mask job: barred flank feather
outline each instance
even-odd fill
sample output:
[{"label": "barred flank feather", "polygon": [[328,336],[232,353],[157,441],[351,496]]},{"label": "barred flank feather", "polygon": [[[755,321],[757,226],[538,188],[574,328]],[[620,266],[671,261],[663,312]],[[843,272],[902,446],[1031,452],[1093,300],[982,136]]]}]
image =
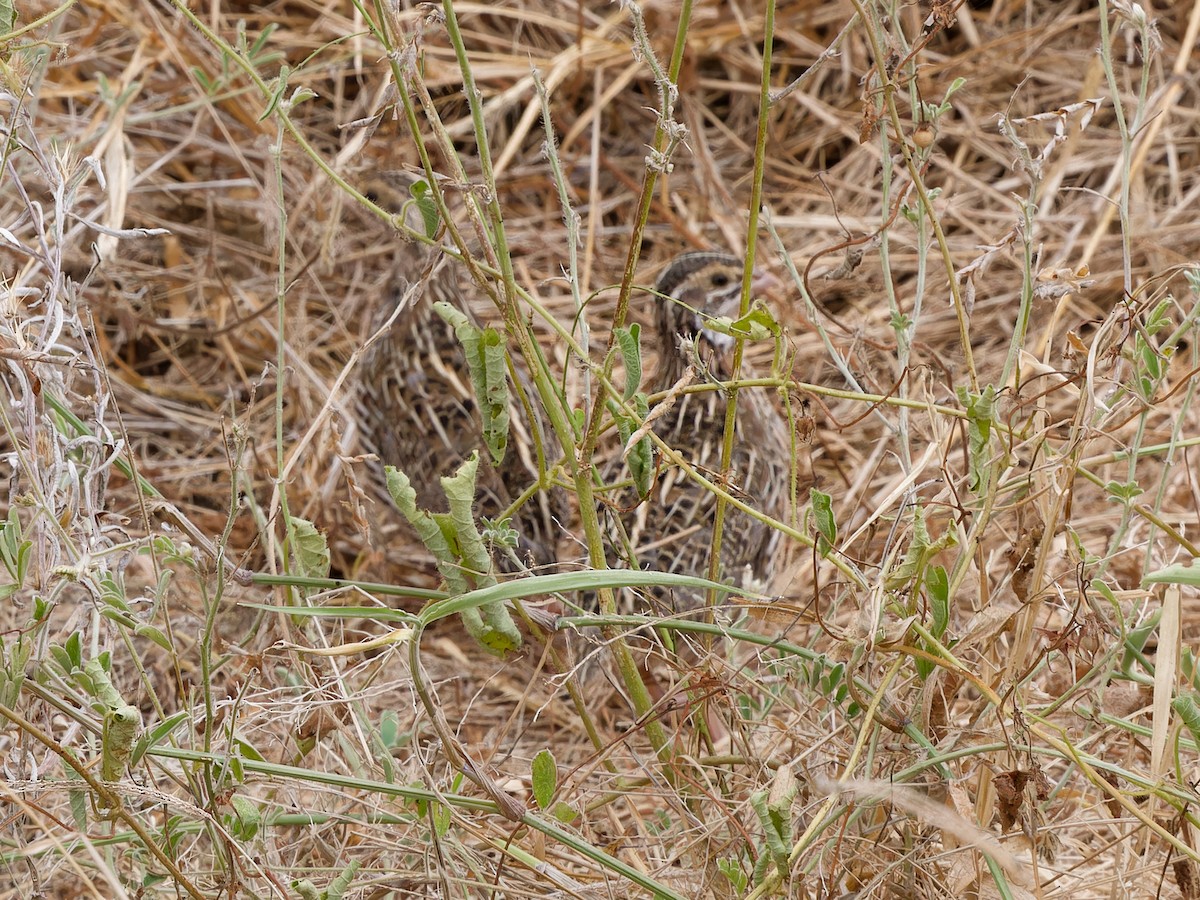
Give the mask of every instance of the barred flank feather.
[{"label": "barred flank feather", "polygon": [[[667,392],[698,358],[707,370],[700,376],[714,382],[730,378],[732,338],[705,328],[707,318],[737,315],[743,262],[727,253],[695,252],[678,255],[658,279],[657,344],[663,353],[648,391]],[[614,502],[621,527],[627,536],[637,564],[643,568],[699,575],[707,572],[717,498],[676,467],[662,467],[646,501],[639,503],[631,490]],[[774,408],[768,394],[759,388],[738,391],[737,431],[727,489],[757,509],[775,518],[785,517],[788,497],[790,444],[786,419]],[[720,457],[727,403],[725,390],[685,394],[664,402],[673,404],[653,422],[654,432],[710,480],[719,482]],[[779,533],[731,506],[727,511],[721,555],[722,578],[737,583],[768,576]],[[699,596],[656,597],[673,609],[694,608],[700,601]],[[607,483],[629,477],[618,464],[609,467]]]},{"label": "barred flank feather", "polygon": [[[500,464],[493,464],[484,444],[479,411],[464,352],[452,326],[433,312],[434,301],[444,301],[474,319],[467,297],[474,288],[462,266],[449,259],[439,259],[440,251],[415,242],[403,262],[407,269],[396,273],[393,295],[383,298],[376,315],[375,330],[385,325],[414,282],[419,282],[411,304],[369,349],[362,360],[358,408],[366,448],[378,455],[382,465],[396,465],[408,475],[417,493],[418,507],[441,510],[446,506],[438,478],[452,473],[473,451],[480,451],[476,515],[494,518],[511,505],[512,501],[539,479],[528,419],[521,403],[510,402],[508,450]],[[537,494],[515,514],[512,525],[521,536],[520,546],[539,566],[555,562],[555,544],[568,507],[561,491]],[[384,207],[405,212],[409,223],[421,231],[420,214],[410,200],[409,187],[416,179],[404,173],[387,173],[368,184],[367,195]],[[547,452],[552,458],[560,452],[547,431]]]}]

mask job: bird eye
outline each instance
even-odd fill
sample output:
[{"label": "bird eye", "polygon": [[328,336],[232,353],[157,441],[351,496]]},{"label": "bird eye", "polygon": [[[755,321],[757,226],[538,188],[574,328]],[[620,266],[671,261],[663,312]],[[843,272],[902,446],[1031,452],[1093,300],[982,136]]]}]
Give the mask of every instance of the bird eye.
[{"label": "bird eye", "polygon": [[711,282],[713,287],[718,288],[722,288],[726,286],[730,283],[730,276],[726,273],[715,273],[712,278]]},{"label": "bird eye", "polygon": [[369,189],[364,192],[363,196],[372,203],[378,204],[380,197],[378,192],[373,189]]}]

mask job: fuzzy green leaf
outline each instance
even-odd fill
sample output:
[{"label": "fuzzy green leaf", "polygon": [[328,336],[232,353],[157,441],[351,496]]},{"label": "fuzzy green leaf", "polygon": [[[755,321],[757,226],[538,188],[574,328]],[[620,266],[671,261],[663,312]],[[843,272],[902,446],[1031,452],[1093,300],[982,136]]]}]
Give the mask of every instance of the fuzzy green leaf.
[{"label": "fuzzy green leaf", "polygon": [[32,548],[32,542],[23,538],[22,526],[15,506],[9,508],[7,521],[0,523],[0,558],[14,584],[14,590],[24,585],[28,565],[29,555]]},{"label": "fuzzy green leaf", "polygon": [[737,895],[744,894],[748,886],[749,880],[743,871],[737,859],[733,857],[717,857],[717,867],[734,888]]},{"label": "fuzzy green leaf", "polygon": [[325,537],[312,522],[301,518],[292,517],[290,521],[293,542],[292,549],[294,560],[302,576],[322,578],[327,577],[330,569],[330,552]]},{"label": "fuzzy green leaf", "polygon": [[531,769],[531,776],[533,795],[539,807],[543,810],[550,809],[557,787],[557,765],[553,754],[547,749],[542,749],[533,759]]},{"label": "fuzzy green leaf", "polygon": [[1190,561],[1186,563],[1177,563],[1155,571],[1145,576],[1144,583],[1163,583],[1185,585],[1195,587],[1200,587],[1200,567]]},{"label": "fuzzy green leaf", "polygon": [[261,813],[258,807],[250,798],[235,793],[230,798],[230,804],[233,809],[233,814],[230,818],[230,831],[237,838],[242,841],[253,839],[257,834],[261,825]]},{"label": "fuzzy green leaf", "polygon": [[93,658],[84,665],[79,680],[81,684],[89,694],[98,700],[106,709],[113,710],[126,706],[124,700],[113,684],[108,672],[99,658]]},{"label": "fuzzy green leaf", "polygon": [[728,333],[734,336],[741,336],[751,341],[764,341],[773,339],[782,333],[782,328],[778,321],[767,307],[759,301],[755,301],[746,315],[728,323]]},{"label": "fuzzy green leaf", "polygon": [[440,220],[440,215],[429,184],[423,180],[417,180],[410,185],[409,190],[421,217],[426,236],[433,240],[436,236]]},{"label": "fuzzy green leaf", "polygon": [[[491,570],[491,558],[474,518],[475,485],[479,462],[478,453],[473,453],[453,475],[440,479],[449,507],[448,513],[431,513],[417,508],[415,491],[406,475],[394,467],[385,467],[388,489],[401,512],[417,531],[423,542],[434,556],[448,593],[459,594],[496,584],[496,579]],[[500,655],[519,648],[521,642],[520,631],[502,602],[497,601],[478,608],[473,607],[462,612],[462,621],[468,633],[488,651]]]},{"label": "fuzzy green leaf", "polygon": [[168,653],[175,652],[167,635],[161,630],[155,626],[143,623],[135,625],[134,630],[135,635],[147,639]]},{"label": "fuzzy green leaf", "polygon": [[624,392],[624,400],[628,401],[637,393],[641,383],[643,369],[642,364],[640,345],[640,326],[636,324],[616,329],[614,335],[626,372]]},{"label": "fuzzy green leaf", "polygon": [[137,741],[130,758],[130,764],[136,766],[147,751],[157,746],[177,728],[191,717],[188,712],[178,712],[157,724],[152,728],[142,734]]},{"label": "fuzzy green leaf", "polygon": [[458,568],[458,556],[448,541],[433,514],[416,507],[416,494],[407,475],[395,467],[385,465],[385,475],[388,490],[401,513],[417,533],[422,542],[434,557],[450,593],[462,593],[470,589],[464,576]]},{"label": "fuzzy green leaf", "polygon": [[123,775],[125,767],[131,756],[134,742],[140,732],[142,724],[141,712],[134,706],[123,705],[106,713],[103,720],[102,735],[102,751],[101,774],[104,781],[115,781]]},{"label": "fuzzy green leaf", "polygon": [[1129,503],[1144,492],[1136,482],[1129,482],[1123,483],[1109,480],[1104,486],[1111,499],[1125,504]]},{"label": "fuzzy green leaf", "polygon": [[884,581],[885,588],[890,591],[899,591],[911,586],[924,576],[926,565],[933,556],[957,542],[953,531],[947,530],[935,541],[931,540],[925,524],[923,509],[919,504],[914,507],[912,535],[909,546],[902,561],[886,574]]},{"label": "fuzzy green leaf", "polygon": [[969,465],[971,473],[968,486],[971,491],[978,495],[986,493],[991,480],[992,465],[989,450],[993,424],[996,420],[996,388],[989,384],[978,394],[969,391],[962,386],[956,390],[968,418]]},{"label": "fuzzy green leaf", "polygon": [[1200,744],[1200,706],[1197,702],[1197,695],[1193,693],[1179,695],[1173,699],[1171,705],[1174,711],[1191,734],[1194,741]]},{"label": "fuzzy green leaf", "polygon": [[497,464],[503,460],[507,447],[509,420],[509,399],[504,338],[495,328],[481,328],[471,321],[462,311],[442,300],[432,306],[439,316],[454,328],[455,334],[464,351],[479,410],[484,440],[491,456]]},{"label": "fuzzy green leaf", "polygon": [[[640,500],[644,500],[648,497],[654,473],[652,442],[648,434],[640,438],[628,452],[625,458]],[[649,414],[648,396],[638,391],[630,400],[637,414],[637,419],[622,416],[617,419],[618,432],[623,446],[627,446],[632,436]]]},{"label": "fuzzy green leaf", "polygon": [[570,824],[576,821],[579,817],[579,812],[573,807],[566,803],[559,802],[555,804],[550,814],[558,821],[564,824]]},{"label": "fuzzy green leaf", "polygon": [[444,838],[448,832],[451,824],[451,811],[449,807],[441,803],[437,803],[432,809],[431,814],[436,835],[440,838]]},{"label": "fuzzy green leaf", "polygon": [[354,879],[362,864],[360,860],[355,859],[350,861],[334,880],[330,884],[325,893],[325,900],[343,900],[353,883]]},{"label": "fuzzy green leaf", "polygon": [[[87,830],[89,805],[87,800],[88,794],[85,790],[68,790],[68,798],[73,820],[77,829],[82,832]],[[73,769],[67,768],[67,780],[82,783],[78,776]]]},{"label": "fuzzy green leaf", "polygon": [[838,530],[832,509],[832,496],[813,488],[809,490],[813,513],[818,531],[818,552],[825,558],[837,543]]},{"label": "fuzzy green leaf", "polygon": [[267,105],[257,121],[262,123],[275,112],[279,105],[287,88],[290,69],[286,64],[280,67],[279,75],[268,84],[271,90]]}]

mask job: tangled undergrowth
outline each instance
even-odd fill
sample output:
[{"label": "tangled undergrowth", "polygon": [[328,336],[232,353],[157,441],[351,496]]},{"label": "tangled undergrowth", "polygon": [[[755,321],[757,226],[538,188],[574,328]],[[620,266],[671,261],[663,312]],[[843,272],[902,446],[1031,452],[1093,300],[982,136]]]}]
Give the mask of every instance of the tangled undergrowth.
[{"label": "tangled undergrowth", "polygon": [[[133,2],[2,7],[5,159],[0,207],[6,516],[0,536],[3,873],[6,896],[508,897],[1197,896],[1195,599],[1197,314],[1197,6],[984,1],[897,6],[861,2],[677,3],[209,4]],[[395,169],[423,179],[449,262],[475,277],[469,304],[531,373],[524,401],[564,450],[540,474],[575,498],[561,525],[558,571],[447,580],[392,507],[360,442],[356,396],[362,355],[398,285],[422,286],[404,242],[428,240],[362,190],[372,175]],[[777,559],[759,589],[723,593],[699,575],[611,569],[592,472],[643,419],[626,388],[657,354],[629,325],[650,320],[642,289],[671,256],[694,247],[751,252],[781,283],[729,331],[746,358],[738,392],[765,391],[791,425],[790,497]],[[656,591],[709,589],[705,613],[667,618],[651,603]],[[732,506],[756,507],[729,471],[696,472]],[[522,647],[496,656],[470,637],[495,620]]]}]

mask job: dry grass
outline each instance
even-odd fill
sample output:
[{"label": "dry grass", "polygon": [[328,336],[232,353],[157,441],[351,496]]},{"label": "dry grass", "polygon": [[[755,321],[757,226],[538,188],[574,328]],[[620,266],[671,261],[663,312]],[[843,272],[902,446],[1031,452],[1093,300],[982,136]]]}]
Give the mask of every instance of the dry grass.
[{"label": "dry grass", "polygon": [[[770,75],[777,98],[767,118],[757,256],[789,285],[770,301],[786,331],[798,477],[828,495],[838,534],[827,557],[812,549],[819,523],[803,493],[765,605],[734,597],[715,645],[675,624],[686,652],[655,651],[646,698],[628,680],[606,680],[610,645],[556,637],[504,662],[484,654],[438,611],[413,618],[432,579],[421,550],[372,493],[354,425],[354,365],[403,254],[389,225],[349,190],[375,171],[419,164],[393,78],[416,74],[419,134],[437,173],[487,181],[447,26],[428,5],[375,19],[375,7],[209,4],[189,23],[182,4],[76,4],[6,44],[0,249],[7,303],[0,321],[9,484],[2,667],[5,896],[508,896],[1197,896],[1195,662],[1196,579],[1187,573],[1164,586],[1145,576],[1196,555],[1196,269],[1196,8],[1171,3],[1148,25],[1113,0],[1106,28],[1092,3],[1011,2],[906,6],[778,0]],[[530,69],[546,84],[563,187],[580,219],[576,278],[598,366],[615,312],[661,103],[646,53],[635,51],[629,9],[614,4],[454,4],[482,112],[523,318],[538,303],[570,333],[577,303],[564,274],[570,247]],[[746,248],[765,28],[762,4],[699,2],[686,39],[674,117],[688,132],[649,198],[638,283],[684,247]],[[547,319],[532,326],[572,405],[585,406],[597,388]],[[336,584],[314,580],[294,555],[290,516],[310,521],[327,537]],[[657,60],[670,60],[679,4],[649,0],[640,6]],[[558,762],[553,803],[541,804],[533,786],[542,749]],[[140,712],[142,744],[122,757],[125,703]],[[417,645],[363,643],[428,624]],[[446,197],[469,234],[462,188],[449,178]],[[770,342],[747,347],[757,373],[769,373]],[[583,546],[586,528],[576,522],[563,545]],[[524,596],[548,582],[515,581]]]}]

